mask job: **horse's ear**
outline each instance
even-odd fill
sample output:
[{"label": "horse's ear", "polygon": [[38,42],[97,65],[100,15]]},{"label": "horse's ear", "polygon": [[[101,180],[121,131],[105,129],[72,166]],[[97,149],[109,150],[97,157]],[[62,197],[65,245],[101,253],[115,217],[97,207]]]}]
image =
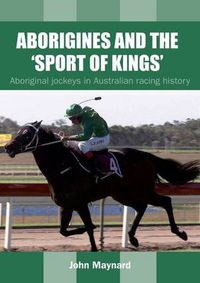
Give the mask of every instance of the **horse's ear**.
[{"label": "horse's ear", "polygon": [[40,121],[35,123],[37,124],[35,125],[38,129],[39,128],[43,120]]}]

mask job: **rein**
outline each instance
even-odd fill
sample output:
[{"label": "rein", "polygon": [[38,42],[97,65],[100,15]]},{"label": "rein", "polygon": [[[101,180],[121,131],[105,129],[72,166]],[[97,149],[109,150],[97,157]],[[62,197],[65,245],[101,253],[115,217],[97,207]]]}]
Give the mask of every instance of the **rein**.
[{"label": "rein", "polygon": [[33,149],[34,152],[38,147],[42,147],[46,146],[51,145],[62,142],[60,139],[59,141],[55,141],[42,144],[30,147],[26,147],[26,151],[27,150]]},{"label": "rein", "polygon": [[70,152],[73,156],[81,168],[88,173],[92,172],[89,170],[84,166],[82,164],[76,155],[71,151]]}]

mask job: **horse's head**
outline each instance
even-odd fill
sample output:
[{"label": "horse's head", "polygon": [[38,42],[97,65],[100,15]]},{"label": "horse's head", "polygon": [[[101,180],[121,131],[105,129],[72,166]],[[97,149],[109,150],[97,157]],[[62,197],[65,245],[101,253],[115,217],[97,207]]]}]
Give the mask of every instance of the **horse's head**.
[{"label": "horse's head", "polygon": [[36,149],[39,139],[38,134],[40,127],[42,121],[38,122],[37,121],[35,122],[26,124],[19,130],[15,138],[14,138],[5,145],[5,150],[9,155],[9,156],[13,158],[16,154],[29,151],[29,149],[34,149],[34,146]]}]

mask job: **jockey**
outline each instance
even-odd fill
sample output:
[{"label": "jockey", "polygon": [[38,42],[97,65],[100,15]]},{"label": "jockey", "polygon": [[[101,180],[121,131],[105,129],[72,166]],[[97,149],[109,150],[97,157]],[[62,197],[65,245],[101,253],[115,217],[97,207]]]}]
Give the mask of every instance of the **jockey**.
[{"label": "jockey", "polygon": [[78,148],[89,161],[90,159],[91,166],[95,172],[91,172],[96,174],[96,168],[95,164],[93,151],[99,151],[107,148],[110,141],[110,138],[108,126],[105,120],[93,109],[87,106],[83,108],[78,104],[73,104],[68,108],[66,109],[66,113],[65,117],[67,117],[71,120],[73,124],[77,125],[81,125],[83,129],[82,133],[77,135],[65,136],[62,141],[68,141],[69,146],[76,149]]}]

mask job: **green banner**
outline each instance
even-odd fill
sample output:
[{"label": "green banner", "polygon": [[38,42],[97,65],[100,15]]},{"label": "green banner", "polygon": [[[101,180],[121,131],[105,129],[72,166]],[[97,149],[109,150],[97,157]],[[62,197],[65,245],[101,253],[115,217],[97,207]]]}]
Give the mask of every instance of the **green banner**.
[{"label": "green banner", "polygon": [[36,253],[24,252],[4,252],[0,253],[0,278],[1,282],[11,283],[16,282],[25,283],[29,282],[30,283],[43,283],[43,253],[35,252]]},{"label": "green banner", "polygon": [[1,278],[2,282],[10,283],[17,282],[26,283],[24,282],[36,283],[63,283],[67,282],[74,283],[92,282],[99,283],[105,282],[114,283],[130,283],[134,282],[147,283],[160,283],[177,282],[188,283],[199,282],[200,274],[199,264],[200,258],[200,252],[193,252],[133,252],[100,252],[98,253],[84,252],[24,252],[0,253]]},{"label": "green banner", "polygon": [[157,258],[157,283],[163,283],[176,282],[187,283],[192,282],[190,283],[195,283],[200,281],[200,253],[196,251],[195,252],[189,251],[191,252],[166,252],[162,253],[162,252],[158,253]]},{"label": "green banner", "polygon": [[95,281],[97,283],[107,282],[111,282],[120,283],[120,266],[121,268],[120,259],[120,253],[118,252],[106,253],[94,253],[91,252],[87,253],[78,253],[77,256],[77,282],[80,283],[91,282]]},{"label": "green banner", "polygon": [[36,1],[28,0],[1,0],[0,21],[69,21],[200,21],[200,2],[197,0],[150,0],[108,0],[110,1],[102,0],[56,0],[34,0]]},{"label": "green banner", "polygon": [[36,22],[0,22],[0,53],[1,67],[0,89],[18,90],[29,89],[56,89],[79,90],[90,89],[122,89],[126,90],[143,89],[195,90],[200,89],[199,71],[200,59],[200,41],[198,36],[200,28],[200,22],[124,22],[97,22],[93,23],[57,22],[52,23]]}]

